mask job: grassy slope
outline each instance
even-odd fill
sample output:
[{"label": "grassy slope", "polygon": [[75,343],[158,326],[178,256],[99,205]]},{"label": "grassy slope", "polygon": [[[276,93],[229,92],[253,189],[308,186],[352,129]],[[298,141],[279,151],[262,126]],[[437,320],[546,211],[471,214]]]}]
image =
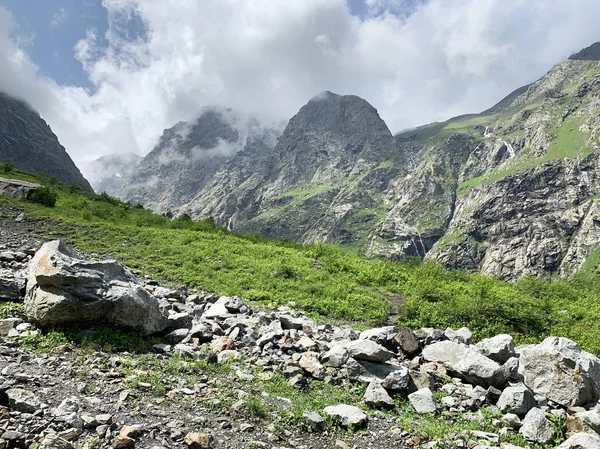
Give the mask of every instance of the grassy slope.
[{"label": "grassy slope", "polygon": [[[538,340],[551,334],[571,337],[588,350],[600,354],[600,283],[590,269],[573,281],[548,283],[535,279],[525,279],[515,285],[481,275],[447,271],[435,264],[420,264],[413,261],[402,263],[378,260],[367,260],[340,248],[320,244],[303,246],[289,242],[274,242],[256,237],[235,235],[209,222],[171,221],[105,196],[92,195],[56,185],[59,195],[56,207],[52,208],[0,198],[0,206],[7,205],[24,210],[28,218],[52,220],[57,226],[54,232],[85,251],[115,256],[126,265],[165,280],[184,282],[189,286],[230,295],[234,294],[269,305],[285,304],[292,301],[315,316],[337,319],[361,321],[376,324],[385,322],[390,312],[387,297],[398,294],[407,299],[398,311],[400,317],[398,323],[414,327],[432,326],[441,328],[467,326],[481,339],[503,331],[512,334],[521,342]],[[12,176],[27,177],[13,171]]]}]

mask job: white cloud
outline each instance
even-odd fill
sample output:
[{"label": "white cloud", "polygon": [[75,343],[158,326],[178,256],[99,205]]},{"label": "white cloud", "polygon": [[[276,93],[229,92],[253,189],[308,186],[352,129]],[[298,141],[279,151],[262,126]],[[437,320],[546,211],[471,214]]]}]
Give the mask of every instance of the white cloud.
[{"label": "white cloud", "polygon": [[54,29],[63,24],[68,18],[68,13],[66,9],[64,8],[60,8],[53,14],[51,22],[50,27]]},{"label": "white cloud", "polygon": [[[597,30],[600,2],[595,0],[411,0],[410,4],[420,4],[411,16],[391,14],[406,8],[406,0],[369,0],[370,12],[362,19],[351,15],[344,0],[206,0],[200,1],[164,0],[103,0],[109,14],[108,48],[99,47],[102,35],[91,29],[74,50],[95,88],[94,93],[81,88],[60,85],[41,77],[25,52],[10,36],[13,22],[7,11],[0,8],[0,89],[26,99],[42,114],[78,163],[117,151],[143,154],[150,150],[165,128],[197,115],[203,106],[215,104],[250,113],[269,120],[287,119],[320,90],[362,96],[377,108],[393,132],[456,115],[486,109],[509,92],[542,76],[553,64],[600,38]],[[127,23],[136,17],[145,27],[145,32],[131,37]]]}]

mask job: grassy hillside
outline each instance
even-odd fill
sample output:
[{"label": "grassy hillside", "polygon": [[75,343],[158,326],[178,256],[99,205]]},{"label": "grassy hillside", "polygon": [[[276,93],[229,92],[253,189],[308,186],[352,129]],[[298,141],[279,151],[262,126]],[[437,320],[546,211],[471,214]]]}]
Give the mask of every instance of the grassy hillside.
[{"label": "grassy hillside", "polygon": [[600,354],[600,284],[597,274],[598,256],[586,266],[587,270],[571,281],[550,283],[535,279],[525,279],[513,284],[481,275],[444,270],[440,265],[412,260],[401,262],[368,260],[337,247],[320,244],[303,246],[289,241],[270,241],[255,236],[237,235],[215,225],[211,220],[200,222],[158,216],[105,195],[92,195],[74,187],[62,186],[56,182],[8,168],[6,175],[0,165],[0,175],[37,181],[50,186],[59,194],[56,206],[51,208],[28,202],[0,198],[0,208],[8,206],[23,210],[29,220],[44,220],[52,223],[51,233],[88,252],[113,256],[129,267],[163,280],[184,283],[189,287],[242,297],[269,307],[292,302],[319,319],[362,321],[370,325],[387,323],[392,315],[398,324],[413,327],[469,327],[478,339],[502,332],[513,334],[519,342],[538,341],[549,334],[571,337],[588,350]]}]

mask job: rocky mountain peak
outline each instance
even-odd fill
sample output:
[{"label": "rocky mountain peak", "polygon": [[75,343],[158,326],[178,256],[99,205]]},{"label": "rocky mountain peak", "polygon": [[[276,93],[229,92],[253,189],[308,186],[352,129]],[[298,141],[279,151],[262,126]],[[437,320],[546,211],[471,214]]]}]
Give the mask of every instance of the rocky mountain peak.
[{"label": "rocky mountain peak", "polygon": [[385,123],[380,117],[376,109],[364,99],[354,95],[339,95],[328,91],[315,95],[290,121],[285,133],[310,131],[325,132],[330,132],[351,137],[354,142],[356,137],[362,137],[363,144],[367,136],[372,133],[390,133]]},{"label": "rocky mountain peak", "polygon": [[569,57],[570,60],[600,60],[600,42],[597,42],[579,52],[574,54]]}]

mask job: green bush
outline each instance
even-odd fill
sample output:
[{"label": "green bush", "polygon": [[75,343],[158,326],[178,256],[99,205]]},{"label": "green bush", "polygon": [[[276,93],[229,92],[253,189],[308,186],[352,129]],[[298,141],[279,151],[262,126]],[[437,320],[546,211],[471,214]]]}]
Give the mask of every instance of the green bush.
[{"label": "green bush", "polygon": [[8,163],[4,163],[0,164],[0,172],[4,173],[5,174],[9,174],[15,170],[16,168],[15,164],[10,162]]},{"label": "green bush", "polygon": [[27,196],[27,200],[31,202],[43,205],[49,207],[55,207],[58,195],[54,189],[47,187],[40,187],[30,191]]}]

